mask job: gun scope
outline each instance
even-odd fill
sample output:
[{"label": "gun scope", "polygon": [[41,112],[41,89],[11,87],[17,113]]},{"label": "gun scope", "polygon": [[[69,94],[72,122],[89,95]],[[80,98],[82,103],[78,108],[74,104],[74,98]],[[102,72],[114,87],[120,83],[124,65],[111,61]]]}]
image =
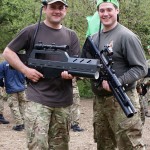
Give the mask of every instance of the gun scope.
[{"label": "gun scope", "polygon": [[37,43],[39,44],[35,44],[34,47],[34,48],[39,50],[46,49],[59,50],[63,50],[67,51],[69,48],[69,46],[67,45],[60,45],[60,46],[53,44],[49,45],[45,45],[41,43]]}]

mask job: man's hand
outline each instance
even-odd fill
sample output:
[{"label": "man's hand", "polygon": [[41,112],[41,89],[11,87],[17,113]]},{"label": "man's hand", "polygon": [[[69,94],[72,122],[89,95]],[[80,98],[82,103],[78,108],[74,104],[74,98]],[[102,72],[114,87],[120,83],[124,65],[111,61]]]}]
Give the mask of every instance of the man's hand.
[{"label": "man's hand", "polygon": [[136,88],[138,93],[141,95],[142,94],[142,90],[141,86]]},{"label": "man's hand", "polygon": [[34,82],[38,82],[40,78],[44,78],[44,77],[41,73],[34,69],[28,67],[27,66],[24,72],[24,73],[26,77]]},{"label": "man's hand", "polygon": [[104,81],[103,79],[102,84],[103,89],[107,90],[107,91],[111,92],[111,90],[107,81],[105,79]]},{"label": "man's hand", "polygon": [[61,73],[61,77],[64,79],[73,79],[74,77],[70,74],[68,74],[68,71],[64,71]]}]

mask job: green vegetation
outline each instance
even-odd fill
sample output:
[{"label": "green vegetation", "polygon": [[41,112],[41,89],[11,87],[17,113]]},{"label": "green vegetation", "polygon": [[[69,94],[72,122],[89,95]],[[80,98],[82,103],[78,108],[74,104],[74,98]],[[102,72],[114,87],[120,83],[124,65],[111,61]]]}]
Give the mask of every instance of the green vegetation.
[{"label": "green vegetation", "polygon": [[[11,1],[9,0],[1,0],[0,3],[0,47],[1,53],[3,50],[10,41],[21,29],[30,24],[32,24],[38,22],[41,4],[40,5],[40,0],[22,0],[24,1],[16,0]],[[138,34],[142,41],[142,44],[147,55],[147,53],[146,49],[147,45],[150,45],[150,11],[149,7],[150,5],[150,1],[148,0],[119,0],[120,2],[120,23],[121,23],[133,31],[137,34]],[[93,15],[93,14],[96,10],[96,0],[82,0],[78,1],[72,0],[68,0],[69,7],[68,9],[68,13],[65,20],[63,24],[72,29],[76,31],[78,35],[82,46],[85,40],[85,36],[87,28],[87,25],[86,16]],[[79,84],[81,96],[85,96],[88,97],[92,96],[92,94],[89,87],[89,82],[87,82],[79,81]],[[148,55],[147,58],[149,57]]]},{"label": "green vegetation", "polygon": [[90,81],[89,79],[82,79],[84,80],[80,80],[77,82],[78,84],[80,95],[81,97],[88,98],[92,98],[93,96],[93,94],[91,90]]}]

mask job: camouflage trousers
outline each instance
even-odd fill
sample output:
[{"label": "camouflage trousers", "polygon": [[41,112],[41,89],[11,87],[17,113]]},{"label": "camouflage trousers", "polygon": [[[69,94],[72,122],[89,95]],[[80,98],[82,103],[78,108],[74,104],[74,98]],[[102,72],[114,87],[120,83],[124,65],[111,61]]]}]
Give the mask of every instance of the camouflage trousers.
[{"label": "camouflage trousers", "polygon": [[17,125],[25,124],[24,123],[24,113],[26,102],[26,96],[25,91],[21,91],[23,92],[12,93],[14,94],[8,94],[8,98],[7,101],[9,106],[11,110],[11,113],[13,117],[16,124]]},{"label": "camouflage trousers", "polygon": [[0,114],[3,114],[4,108],[4,103],[3,96],[0,95]]},{"label": "camouflage trousers", "polygon": [[4,108],[4,102],[7,98],[7,97],[6,93],[2,87],[0,87],[0,114],[3,114]]},{"label": "camouflage trousers", "polygon": [[97,150],[117,150],[115,149],[124,150],[145,150],[145,147],[143,143],[141,138],[142,134],[142,125],[140,109],[139,98],[136,89],[129,91],[128,90],[127,94],[130,98],[133,104],[137,111],[137,112],[133,117],[129,118],[126,117],[124,113],[119,104],[113,96],[98,97],[98,96],[95,97],[93,106],[94,112],[94,118],[93,122],[94,128],[94,138],[96,143],[97,141]]},{"label": "camouflage trousers", "polygon": [[26,106],[27,106],[25,110],[25,127],[27,135],[27,146],[29,150],[68,150],[69,148],[68,144],[69,142],[69,132],[70,128],[69,123],[70,125],[69,112],[69,108],[71,107],[64,107],[66,108],[60,107],[61,108],[49,107],[45,106],[41,104],[30,101],[28,101]]},{"label": "camouflage trousers", "polygon": [[80,97],[79,93],[73,93],[73,103],[70,107],[70,115],[71,113],[70,117],[71,123],[72,125],[76,125],[77,124],[78,125],[79,124],[80,114],[80,108],[79,110],[80,104]]}]

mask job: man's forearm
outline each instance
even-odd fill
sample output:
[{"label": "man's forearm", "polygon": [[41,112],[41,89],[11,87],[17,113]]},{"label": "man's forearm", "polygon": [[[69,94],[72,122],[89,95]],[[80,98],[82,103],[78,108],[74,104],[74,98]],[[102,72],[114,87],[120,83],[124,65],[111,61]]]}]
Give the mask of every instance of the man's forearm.
[{"label": "man's forearm", "polygon": [[6,47],[3,53],[3,56],[8,62],[12,67],[21,72],[24,74],[25,74],[25,69],[26,71],[27,66],[24,65],[16,53],[7,47]]}]

